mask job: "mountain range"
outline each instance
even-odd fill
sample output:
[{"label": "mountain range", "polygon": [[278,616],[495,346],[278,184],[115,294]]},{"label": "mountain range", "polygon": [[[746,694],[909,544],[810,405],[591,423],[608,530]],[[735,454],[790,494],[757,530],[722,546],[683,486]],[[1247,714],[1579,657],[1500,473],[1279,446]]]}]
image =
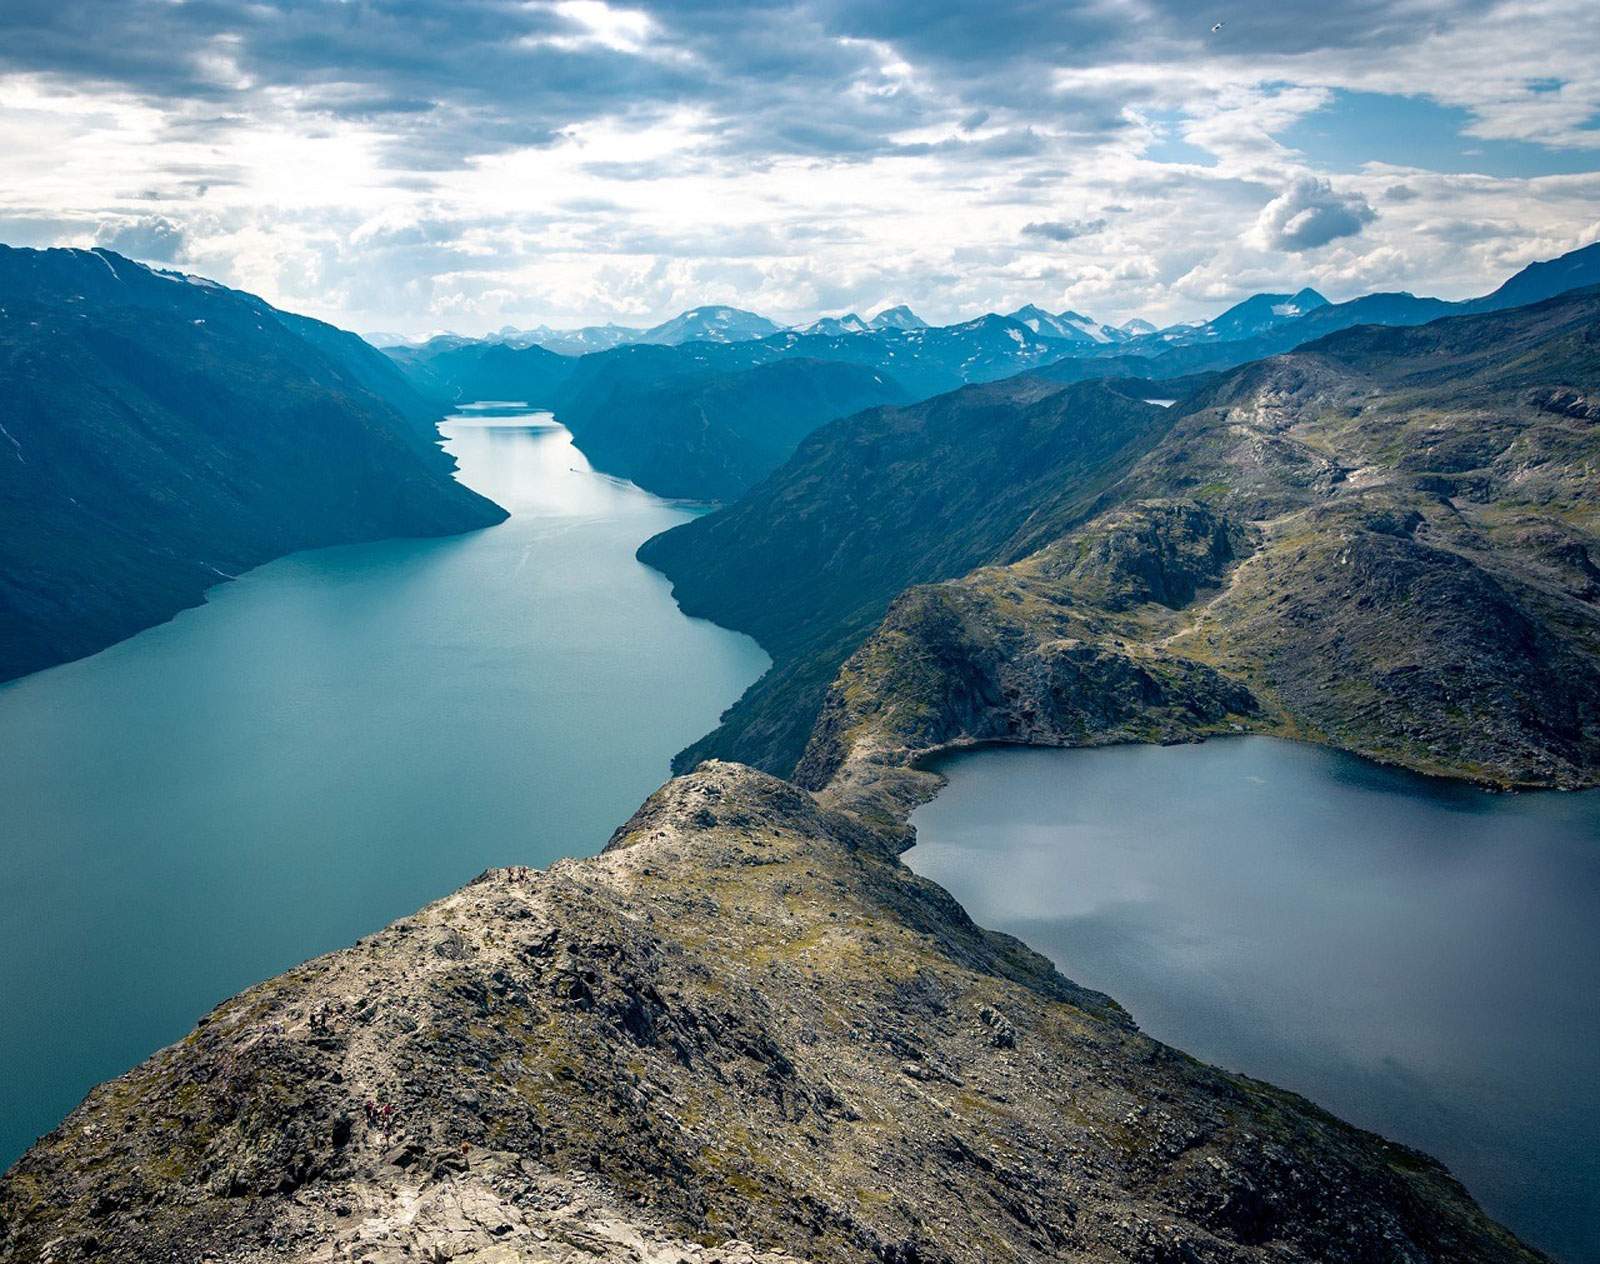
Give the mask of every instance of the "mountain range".
[{"label": "mountain range", "polygon": [[[1159,328],[1137,317],[1115,327],[1070,310],[1053,313],[1031,302],[1005,315],[1037,336],[1070,345],[1082,353],[1157,356],[1172,349],[1200,344],[1235,344],[1272,335],[1291,346],[1358,323],[1415,324],[1446,314],[1516,306],[1600,280],[1600,265],[1593,257],[1593,245],[1553,260],[1529,265],[1489,296],[1460,302],[1417,297],[1405,292],[1371,295],[1335,305],[1310,286],[1293,293],[1257,293],[1210,319]],[[888,307],[867,321],[855,313],[825,317],[787,329],[756,313],[725,306],[695,307],[662,324],[642,329],[612,324],[557,331],[545,325],[523,331],[509,326],[484,339],[463,339],[458,335],[441,335],[433,341],[491,341],[519,347],[537,346],[570,356],[635,344],[681,345],[692,341],[733,342],[762,339],[781,333],[830,336],[869,335],[891,329],[908,330],[929,327],[907,305]],[[416,346],[395,335],[371,335],[374,346]],[[1259,348],[1240,346],[1222,354],[1255,358]],[[1300,324],[1299,320],[1330,306],[1315,322]]]},{"label": "mountain range", "polygon": [[[1314,290],[1256,295],[1197,325],[1154,330],[1135,321],[1116,329],[1070,311],[1052,314],[1034,305],[949,326],[927,327],[906,307],[889,308],[868,322],[853,314],[786,331],[733,308],[698,308],[621,346],[569,356],[524,341],[443,336],[420,346],[387,349],[416,390],[445,405],[492,397],[553,409],[600,468],[664,495],[726,500],[744,491],[782,462],[809,427],[831,419],[834,404],[914,401],[968,385],[1034,372],[1062,383],[1096,378],[1172,382],[1275,354],[1355,324],[1411,325],[1453,313],[1495,310],[1600,280],[1600,244],[1521,271],[1492,294],[1462,303],[1382,293],[1332,305]],[[740,376],[779,361],[804,362],[783,375]],[[852,365],[859,371],[846,391],[846,375],[825,365]],[[1171,384],[1150,387],[1151,397],[1172,397]]]},{"label": "mountain range", "polygon": [[[1600,565],[1592,471],[1600,455],[1600,292],[1593,286],[1522,308],[1479,311],[1411,328],[1359,327],[1227,372],[1189,378],[1172,408],[1143,402],[1158,385],[1143,379],[1060,382],[1027,376],[836,421],[811,434],[783,467],[736,504],[647,541],[638,556],[668,575],[685,610],[752,634],[773,653],[774,667],[678,765],[730,757],[820,786],[852,761],[871,770],[880,744],[912,751],[968,740],[1114,741],[1224,723],[1316,738],[1388,761],[1502,785],[1585,785],[1600,779]],[[1103,710],[1126,688],[1127,712]]]},{"label": "mountain range", "polygon": [[[1270,1085],[1212,1067],[1145,1036],[1114,999],[1072,982],[1014,938],[978,928],[950,895],[903,865],[910,810],[939,788],[929,755],[988,741],[1071,746],[1256,732],[1320,742],[1421,771],[1505,787],[1600,784],[1600,286],[1404,327],[1359,326],[1244,366],[1169,379],[1014,376],[825,422],[741,500],[648,541],[639,556],[668,573],[686,609],[751,631],[773,651],[774,669],[593,857],[494,869],[407,919],[224,1001],[182,1039],[98,1089],[0,1178],[0,1256],[21,1260],[530,1259],[596,1264],[974,1264],[1071,1259],[1224,1264],[1535,1264],[1545,1258],[1489,1219],[1443,1166]],[[206,340],[235,367],[290,360],[258,386],[308,396],[325,431],[297,442],[350,442],[323,405],[359,390],[352,375],[252,301],[79,251],[36,299],[12,284],[5,306],[24,370],[55,344],[81,378],[136,401],[114,342],[152,325],[139,387],[198,402],[237,444],[235,408]],[[449,371],[514,375],[527,352],[578,398],[629,376],[628,393],[701,374],[813,373],[817,361],[749,351],[762,343],[622,348],[572,361],[535,348],[454,346]],[[387,404],[372,420],[410,451],[428,444]],[[122,316],[116,286],[89,277],[100,267],[154,304]],[[625,448],[680,432],[615,434]],[[1531,290],[1584,274],[1562,267]]]}]

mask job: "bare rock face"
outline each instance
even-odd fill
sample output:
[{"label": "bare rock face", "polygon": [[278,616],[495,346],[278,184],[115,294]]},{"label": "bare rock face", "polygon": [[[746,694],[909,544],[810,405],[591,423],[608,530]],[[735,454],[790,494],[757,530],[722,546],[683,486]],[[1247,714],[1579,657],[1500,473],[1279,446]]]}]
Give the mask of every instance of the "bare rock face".
[{"label": "bare rock face", "polygon": [[895,860],[896,836],[824,807],[799,788],[737,765],[709,764],[659,790],[596,859],[560,862],[544,873],[504,868],[344,951],[315,960],[219,1006],[192,1034],[91,1096],[0,1181],[0,1257],[10,1260],[433,1260],[773,1264],[780,1260],[877,1260],[886,1264],[1075,1259],[1159,1261],[1503,1261],[1538,1259],[1485,1217],[1444,1170],[1423,1156],[1342,1124],[1293,1095],[1209,1068],[1140,1034],[1113,1001],[1074,986],[1017,941],[977,929],[948,895]]}]

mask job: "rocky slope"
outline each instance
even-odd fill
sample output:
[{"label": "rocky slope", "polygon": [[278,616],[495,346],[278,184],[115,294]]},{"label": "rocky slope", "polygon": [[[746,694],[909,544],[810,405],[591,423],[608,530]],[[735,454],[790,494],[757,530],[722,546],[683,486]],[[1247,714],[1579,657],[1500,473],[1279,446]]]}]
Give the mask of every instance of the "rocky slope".
[{"label": "rocky slope", "polygon": [[1413,330],[1359,329],[1234,373],[1202,392],[1115,490],[1115,504],[1023,560],[905,594],[836,680],[799,774],[803,783],[898,804],[928,788],[906,765],[927,749],[986,740],[1060,744],[1172,739],[1246,729],[1307,737],[1422,771],[1504,785],[1577,787],[1600,783],[1600,400],[1600,292],[1586,291],[1498,316],[1455,318]]},{"label": "rocky slope", "polygon": [[897,831],[876,829],[754,769],[712,763],[658,791],[595,859],[560,862],[545,873],[502,869],[349,949],[311,962],[217,1007],[188,1037],[98,1090],[0,1179],[0,1257],[18,1260],[716,1261],[855,1260],[900,1264],[1018,1260],[1407,1262],[1531,1261],[1539,1258],[1482,1215],[1444,1170],[1423,1156],[1347,1126],[1290,1094],[1209,1068],[1142,1036],[1113,1001],[1075,987],[1018,942],[977,929],[946,894],[899,864]]},{"label": "rocky slope", "polygon": [[[1593,784],[1600,769],[1596,563],[1600,295],[1591,289],[1508,312],[1459,317],[1412,329],[1359,328],[1230,373],[1188,379],[1189,397],[1168,411],[1136,402],[1151,383],[1076,384],[1069,391],[1028,379],[941,397],[911,410],[853,418],[814,434],[792,461],[738,505],[647,542],[639,556],[668,574],[687,609],[756,635],[774,655],[776,665],[687,757],[728,756],[787,774],[830,686],[823,730],[835,745],[861,725],[886,723],[888,750],[1034,733],[1042,740],[1081,740],[1071,724],[1052,738],[998,700],[990,717],[951,718],[941,739],[921,720],[904,731],[881,716],[903,714],[909,698],[956,688],[953,679],[912,681],[927,665],[911,648],[913,612],[941,645],[951,619],[972,626],[974,600],[987,602],[980,660],[995,663],[1065,639],[1130,642],[1216,670],[1251,694],[1255,728],[1306,735],[1407,766],[1503,784]],[[1188,524],[1197,512],[1228,540],[1231,553],[1203,602],[1166,593],[1106,608],[1093,586],[1113,581],[1076,568],[1076,549],[1113,567],[1160,568],[1167,551],[1190,547],[1161,524]],[[1090,388],[1152,415],[1125,432],[1093,421],[1103,454],[1077,466],[1035,446],[1041,416],[1086,405]],[[960,591],[908,596],[885,626],[873,673],[834,675],[906,584],[954,579],[985,563],[1014,571],[979,570]],[[840,749],[812,749],[804,779],[817,786],[847,758]],[[964,659],[946,664],[951,673],[976,672],[997,699],[1016,684]]]},{"label": "rocky slope", "polygon": [[958,576],[995,556],[1018,557],[1071,526],[1172,424],[1167,411],[1097,382],[1066,388],[1025,378],[960,390],[911,407],[880,409],[824,427],[806,440],[786,466],[729,509],[657,536],[640,548],[640,559],[668,574],[683,609],[755,635],[774,657],[775,667],[728,714],[722,727],[679,758],[680,769],[711,755],[787,772],[798,759],[827,686],[846,657],[908,583]]},{"label": "rocky slope", "polygon": [[504,512],[454,481],[452,461],[439,449],[426,404],[377,352],[340,330],[280,312],[252,296],[177,274],[158,273],[106,251],[0,249],[0,681],[93,652],[200,601],[206,588],[257,564],[298,549],[393,536],[455,533],[500,521]]}]

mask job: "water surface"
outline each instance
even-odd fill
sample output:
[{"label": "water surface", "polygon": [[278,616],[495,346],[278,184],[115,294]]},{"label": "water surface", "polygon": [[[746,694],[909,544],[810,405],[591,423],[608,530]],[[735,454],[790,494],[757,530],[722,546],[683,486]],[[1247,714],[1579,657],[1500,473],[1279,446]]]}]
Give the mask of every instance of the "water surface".
[{"label": "water surface", "polygon": [[592,853],[667,775],[669,756],[705,731],[768,663],[753,641],[681,615],[665,581],[633,560],[638,543],[692,513],[593,471],[549,416],[481,408],[442,427],[465,481],[513,513],[503,525],[446,540],[396,541],[294,554],[211,591],[207,604],[94,656],[0,687],[0,1071],[0,1168],[61,1119],[93,1083],[119,1073],[184,1032],[216,1002],[309,956],[344,945],[464,883],[487,866]]},{"label": "water surface", "polygon": [[1209,1061],[1293,1088],[1347,1119],[1428,1151],[1446,1162],[1490,1212],[1534,1243],[1575,1264],[1600,1261],[1600,794],[1498,795],[1385,769],[1340,753],[1257,737],[1186,746],[1070,751],[991,749],[955,756],[940,765],[951,784],[912,818],[920,839],[906,861],[953,892],[979,923],[1012,932],[1052,958],[1070,978],[1116,997],[1148,1033]]}]

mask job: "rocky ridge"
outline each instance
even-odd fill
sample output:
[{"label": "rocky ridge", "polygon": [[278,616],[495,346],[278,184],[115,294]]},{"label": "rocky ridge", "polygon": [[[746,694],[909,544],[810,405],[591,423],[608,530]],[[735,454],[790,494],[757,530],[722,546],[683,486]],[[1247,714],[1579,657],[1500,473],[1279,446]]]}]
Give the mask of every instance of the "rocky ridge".
[{"label": "rocky ridge", "polygon": [[[1600,782],[1600,497],[1595,496],[1600,458],[1600,293],[1590,289],[1510,312],[1454,318],[1415,329],[1359,329],[1201,383],[1127,469],[1061,514],[1045,502],[975,570],[904,591],[833,676],[795,774],[801,783],[888,820],[929,789],[914,767],[929,752],[984,741],[1074,745],[1252,731],[1312,739],[1417,770],[1500,786],[1586,787]],[[745,624],[744,609],[779,620],[785,592],[808,592],[807,610],[825,612],[839,583],[801,558],[773,580],[752,577],[721,599],[715,572],[686,581],[696,612]],[[736,523],[753,557],[792,497],[785,489],[649,543],[640,555],[673,568],[684,548]],[[787,683],[804,669],[775,652],[780,668],[750,692],[808,715],[809,697]],[[809,530],[811,552],[833,559],[856,525],[819,514]],[[882,478],[851,495],[886,520],[907,497]],[[750,755],[787,772],[787,755],[770,745]]]},{"label": "rocky ridge", "polygon": [[17,1260],[644,1261],[740,1264],[788,1259],[923,1264],[1001,1259],[1165,1261],[1530,1261],[1540,1258],[1484,1217],[1446,1172],[1426,1157],[1343,1124],[1294,1095],[1207,1067],[1142,1035],[1112,1000],[1074,986],[1017,941],[976,928],[948,895],[897,861],[898,835],[827,807],[802,789],[742,766],[711,763],[661,789],[594,859],[559,862],[544,873],[504,868],[341,952],[309,962],[218,1007],[187,1037],[91,1095],[0,1181],[0,1257]]}]

